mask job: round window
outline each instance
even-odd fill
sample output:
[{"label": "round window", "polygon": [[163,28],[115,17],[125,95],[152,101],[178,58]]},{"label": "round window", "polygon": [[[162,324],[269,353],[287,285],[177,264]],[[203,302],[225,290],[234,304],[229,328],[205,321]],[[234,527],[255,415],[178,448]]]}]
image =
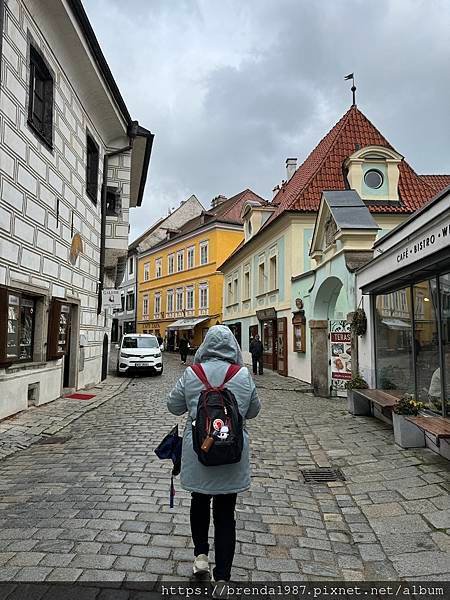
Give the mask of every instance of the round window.
[{"label": "round window", "polygon": [[367,187],[374,189],[380,188],[383,184],[383,176],[381,172],[377,170],[373,169],[366,172],[364,177],[364,181]]}]

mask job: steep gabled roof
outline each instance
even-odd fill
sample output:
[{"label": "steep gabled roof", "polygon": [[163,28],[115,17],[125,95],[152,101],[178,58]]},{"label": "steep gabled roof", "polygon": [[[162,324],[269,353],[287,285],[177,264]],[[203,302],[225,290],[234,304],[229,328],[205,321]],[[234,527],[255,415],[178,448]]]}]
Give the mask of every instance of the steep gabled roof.
[{"label": "steep gabled roof", "polygon": [[[382,146],[395,150],[389,142],[356,106],[352,106],[340,120],[318,144],[288,182],[284,184],[273,200],[277,207],[273,216],[267,221],[266,226],[285,211],[316,212],[319,207],[322,190],[345,190],[348,186],[343,169],[344,161],[358,149],[369,145]],[[399,191],[400,203],[379,202],[368,207],[371,212],[386,213],[411,213],[418,209],[436,193],[436,188],[442,184],[441,189],[449,176],[419,176],[403,159],[399,166]]]},{"label": "steep gabled roof", "polygon": [[239,223],[242,223],[241,217],[241,213],[244,203],[250,200],[256,201],[262,205],[268,205],[267,201],[248,188],[219,204],[216,208],[211,210],[215,215],[233,220]]},{"label": "steep gabled roof", "polygon": [[419,177],[423,180],[434,189],[436,193],[439,193],[448,186],[450,185],[450,175],[439,175],[432,174],[434,175],[420,175]]}]

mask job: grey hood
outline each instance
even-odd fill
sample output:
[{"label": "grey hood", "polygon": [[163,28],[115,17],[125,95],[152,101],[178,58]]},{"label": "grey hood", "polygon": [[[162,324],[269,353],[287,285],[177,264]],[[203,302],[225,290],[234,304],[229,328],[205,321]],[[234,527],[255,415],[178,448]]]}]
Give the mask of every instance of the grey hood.
[{"label": "grey hood", "polygon": [[244,366],[242,354],[238,342],[229,328],[222,325],[217,325],[210,328],[207,333],[203,342],[196,352],[194,359],[194,363],[203,363],[212,360],[222,360],[227,362]]}]

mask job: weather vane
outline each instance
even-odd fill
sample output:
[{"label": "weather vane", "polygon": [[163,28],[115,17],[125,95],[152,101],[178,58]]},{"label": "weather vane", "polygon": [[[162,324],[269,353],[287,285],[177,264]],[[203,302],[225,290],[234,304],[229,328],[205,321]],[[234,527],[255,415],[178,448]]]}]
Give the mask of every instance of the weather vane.
[{"label": "weather vane", "polygon": [[348,74],[350,75],[345,76],[344,80],[352,80],[352,88],[351,86],[352,95],[353,99],[352,106],[356,106],[356,88],[354,78],[354,73]]}]

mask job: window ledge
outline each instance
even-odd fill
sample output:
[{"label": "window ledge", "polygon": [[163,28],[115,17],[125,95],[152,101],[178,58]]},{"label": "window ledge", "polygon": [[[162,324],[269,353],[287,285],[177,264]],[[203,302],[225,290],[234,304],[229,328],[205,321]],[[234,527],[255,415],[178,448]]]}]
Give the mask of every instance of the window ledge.
[{"label": "window ledge", "polygon": [[274,289],[267,291],[266,294],[272,294],[277,293],[279,292],[279,288],[274,288]]},{"label": "window ledge", "polygon": [[258,298],[262,298],[266,296],[267,296],[268,292],[262,292],[258,294],[254,297]]},{"label": "window ledge", "polygon": [[[10,373],[22,370],[32,369],[36,369],[41,368],[47,366],[48,362],[55,362],[53,361],[29,361],[27,362],[20,362],[14,363],[8,367],[4,368],[6,373]],[[58,360],[60,359],[55,359]]]}]

